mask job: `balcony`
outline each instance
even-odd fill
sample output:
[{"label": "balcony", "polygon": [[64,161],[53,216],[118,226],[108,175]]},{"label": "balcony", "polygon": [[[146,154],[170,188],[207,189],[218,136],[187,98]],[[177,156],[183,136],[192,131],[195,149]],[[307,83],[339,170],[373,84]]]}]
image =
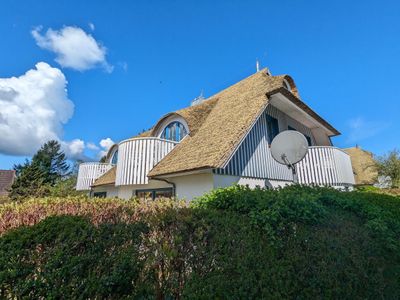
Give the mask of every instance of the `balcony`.
[{"label": "balcony", "polygon": [[342,186],[350,186],[354,185],[354,176],[349,155],[342,150],[335,147],[325,146],[318,146],[314,147],[310,147],[308,152],[304,159],[297,164],[296,167],[298,178],[300,184],[313,184],[318,185],[333,186],[337,187]]},{"label": "balcony", "polygon": [[163,139],[155,137],[148,137],[146,138],[135,138],[126,140],[121,142],[118,147],[118,157],[116,177],[116,186],[139,184],[147,184],[148,180],[147,175],[151,169],[173,149],[178,142]]},{"label": "balcony", "polygon": [[113,167],[113,164],[107,163],[87,162],[89,163],[83,163],[79,165],[78,177],[77,181],[76,190],[90,190],[91,186],[94,182],[94,181]]}]

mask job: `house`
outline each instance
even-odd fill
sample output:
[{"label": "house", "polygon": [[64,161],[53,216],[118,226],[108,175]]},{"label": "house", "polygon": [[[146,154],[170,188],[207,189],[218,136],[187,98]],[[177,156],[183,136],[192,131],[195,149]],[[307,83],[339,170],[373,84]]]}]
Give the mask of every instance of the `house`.
[{"label": "house", "polygon": [[12,185],[15,179],[15,171],[13,170],[0,170],[0,197],[3,196],[7,196]]},{"label": "house", "polygon": [[348,154],[332,145],[331,137],[341,134],[332,126],[301,100],[295,83],[289,75],[272,76],[266,68],[206,99],[195,99],[189,107],[167,114],[160,118],[153,128],[139,135],[122,141],[111,148],[108,153],[106,163],[85,163],[80,165],[77,186],[78,190],[90,190],[92,195],[100,197],[113,197],[130,198],[134,196],[141,198],[152,198],[176,196],[190,200],[215,188],[229,186],[233,184],[243,184],[252,187],[273,188],[293,183],[292,173],[286,166],[278,164],[271,156],[269,146],[273,138],[280,132],[286,130],[296,130],[304,134],[310,146],[308,153],[304,159],[296,165],[299,183],[325,185],[340,188],[349,188],[355,183],[350,159]]},{"label": "house", "polygon": [[357,144],[357,146],[345,149],[344,150],[350,157],[353,169],[355,180],[355,185],[372,185],[377,182],[378,172],[377,168],[376,163],[371,152],[362,149]]}]

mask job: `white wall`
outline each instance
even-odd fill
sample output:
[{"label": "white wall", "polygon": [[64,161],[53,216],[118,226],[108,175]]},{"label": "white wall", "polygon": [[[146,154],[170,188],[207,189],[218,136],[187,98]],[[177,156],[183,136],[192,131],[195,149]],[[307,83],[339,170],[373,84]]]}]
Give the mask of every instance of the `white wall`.
[{"label": "white wall", "polygon": [[234,185],[235,184],[243,185],[247,185],[251,188],[256,188],[257,186],[261,188],[263,188],[267,187],[267,185],[266,180],[262,179],[255,178],[241,177],[237,176],[223,175],[214,174],[213,181],[214,179],[214,188],[222,188]]},{"label": "white wall", "polygon": [[313,135],[316,142],[316,145],[321,146],[331,146],[331,141],[325,131],[321,128],[315,128],[311,129]]},{"label": "white wall", "polygon": [[106,185],[102,186],[94,187],[92,191],[92,196],[94,192],[105,192],[107,193],[106,196],[108,198],[118,197],[118,188],[117,188],[113,185]]},{"label": "white wall", "polygon": [[168,180],[175,183],[176,187],[176,195],[179,199],[192,200],[197,197],[202,196],[203,194],[212,190],[214,186],[213,181],[213,173],[204,173],[202,174],[195,174],[183,176],[169,178]]},{"label": "white wall", "polygon": [[139,189],[149,189],[168,188],[173,186],[166,183],[166,182],[155,180],[149,180],[149,184],[135,185],[129,185],[116,187],[118,188],[118,197],[121,198],[125,199],[129,199],[135,196],[135,191]]},{"label": "white wall", "polygon": [[108,185],[100,186],[93,188],[93,192],[107,192],[107,197],[111,198],[114,197],[118,197],[124,199],[128,199],[132,198],[135,194],[136,189],[150,189],[165,188],[172,187],[172,185],[170,185],[162,181],[153,180],[149,180],[149,184],[137,185],[132,185],[120,186]]},{"label": "white wall", "polygon": [[287,181],[271,180],[266,180],[266,187],[273,188],[285,187],[285,186],[293,184],[293,182]]}]

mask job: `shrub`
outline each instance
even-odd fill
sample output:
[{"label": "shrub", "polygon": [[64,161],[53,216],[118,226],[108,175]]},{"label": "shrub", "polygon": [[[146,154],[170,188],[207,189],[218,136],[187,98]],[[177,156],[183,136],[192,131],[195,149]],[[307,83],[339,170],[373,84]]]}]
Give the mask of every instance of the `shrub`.
[{"label": "shrub", "polygon": [[139,276],[142,265],[139,254],[141,235],[147,229],[142,223],[109,225],[103,224],[96,228],[85,218],[73,216],[60,216],[58,217],[50,217],[33,227],[23,227],[11,232],[0,239],[0,296],[5,297],[11,296],[19,298],[97,298],[110,297],[115,298],[142,293],[146,288]]},{"label": "shrub", "polygon": [[96,199],[78,198],[30,200],[19,204],[6,204],[0,207],[0,218],[4,234],[0,241],[0,296],[11,298],[31,297],[112,298],[204,299],[217,298],[225,299],[340,298],[400,298],[400,197],[366,192],[342,192],[330,189],[293,186],[277,190],[252,189],[236,186],[213,191],[188,205],[168,200],[156,202],[125,201],[116,199]]}]

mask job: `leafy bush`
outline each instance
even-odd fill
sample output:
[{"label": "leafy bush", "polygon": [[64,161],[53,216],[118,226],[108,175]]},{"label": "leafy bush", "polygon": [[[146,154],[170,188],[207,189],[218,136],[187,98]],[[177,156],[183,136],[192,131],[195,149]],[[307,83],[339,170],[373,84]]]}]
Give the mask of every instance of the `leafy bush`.
[{"label": "leafy bush", "polygon": [[20,204],[6,204],[0,207],[0,219],[4,233],[0,240],[0,297],[59,298],[87,298],[208,299],[212,298],[231,299],[334,298],[395,299],[400,297],[400,197],[364,192],[342,192],[330,189],[293,186],[277,190],[251,190],[245,187],[236,186],[213,191],[189,204],[165,200],[157,202],[142,202],[111,199],[96,199],[78,198],[30,200]]},{"label": "leafy bush", "polygon": [[92,298],[108,296],[118,297],[145,292],[145,288],[139,276],[142,265],[139,254],[139,248],[141,244],[141,235],[146,229],[142,223],[109,225],[103,224],[96,228],[88,220],[74,216],[61,216],[59,217],[50,217],[31,228],[23,227],[4,236],[0,241],[0,263],[1,267],[0,276],[0,296],[5,297],[11,295],[20,298]]}]

